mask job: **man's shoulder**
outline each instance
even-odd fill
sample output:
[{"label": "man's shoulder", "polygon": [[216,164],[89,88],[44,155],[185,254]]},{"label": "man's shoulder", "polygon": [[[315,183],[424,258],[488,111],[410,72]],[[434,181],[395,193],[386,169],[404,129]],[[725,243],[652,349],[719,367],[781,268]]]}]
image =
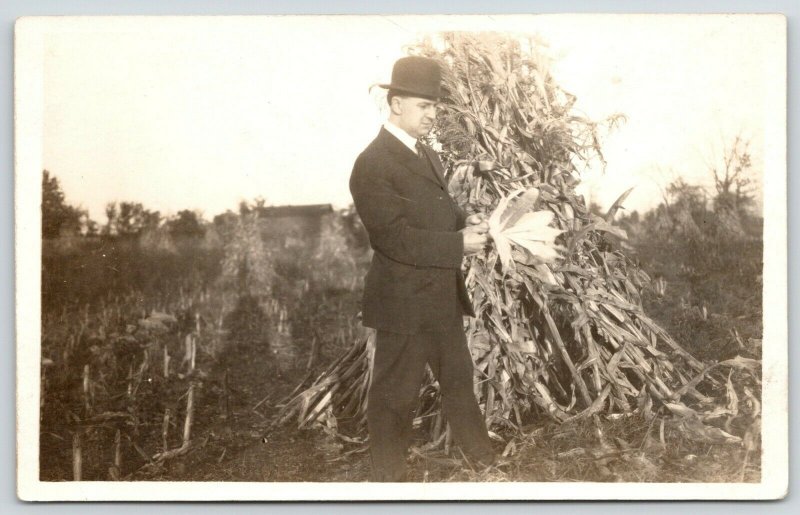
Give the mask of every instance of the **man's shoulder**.
[{"label": "man's shoulder", "polygon": [[386,139],[387,135],[385,129],[382,128],[376,136],[364,149],[361,153],[361,155],[367,155],[367,156],[386,153],[388,149],[387,150]]},{"label": "man's shoulder", "polygon": [[359,155],[359,159],[368,159],[372,158],[386,154],[386,149],[381,145],[379,141],[373,140],[370,144],[365,147]]},{"label": "man's shoulder", "polygon": [[371,142],[370,142],[358,156],[356,160],[356,165],[367,166],[365,167],[384,166],[397,160],[387,146],[385,140],[385,135],[380,134]]}]

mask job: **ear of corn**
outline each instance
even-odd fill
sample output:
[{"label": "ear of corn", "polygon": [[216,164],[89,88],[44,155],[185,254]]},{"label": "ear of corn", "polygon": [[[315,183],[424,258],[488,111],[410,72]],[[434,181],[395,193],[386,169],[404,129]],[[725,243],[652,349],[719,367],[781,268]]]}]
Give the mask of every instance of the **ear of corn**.
[{"label": "ear of corn", "polygon": [[[539,195],[539,189],[531,188],[526,191],[517,191],[501,199],[488,221],[490,236],[494,242],[504,270],[515,267],[511,249],[511,243],[528,252],[530,256],[543,262],[552,262],[559,257],[558,248],[555,244],[555,238],[563,232],[550,226],[555,214],[551,211],[528,211],[534,207]],[[516,197],[519,193],[523,193],[511,207],[508,203]]]}]

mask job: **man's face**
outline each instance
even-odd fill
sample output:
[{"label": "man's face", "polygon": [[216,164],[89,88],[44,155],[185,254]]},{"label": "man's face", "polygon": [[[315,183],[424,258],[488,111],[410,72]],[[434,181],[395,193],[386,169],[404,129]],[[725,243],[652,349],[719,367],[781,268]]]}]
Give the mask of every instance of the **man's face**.
[{"label": "man's face", "polygon": [[432,130],[434,121],[436,116],[436,107],[437,103],[435,101],[416,97],[396,97],[392,99],[392,111],[393,117],[396,121],[396,125],[415,138],[419,138],[426,135]]}]

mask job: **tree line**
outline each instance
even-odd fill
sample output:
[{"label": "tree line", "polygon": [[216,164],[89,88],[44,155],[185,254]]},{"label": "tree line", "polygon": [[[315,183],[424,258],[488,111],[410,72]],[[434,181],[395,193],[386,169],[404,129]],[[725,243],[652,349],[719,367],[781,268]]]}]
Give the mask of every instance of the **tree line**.
[{"label": "tree line", "polygon": [[174,237],[201,237],[205,234],[204,221],[200,212],[186,209],[179,211],[175,216],[165,217],[159,212],[147,209],[142,203],[126,201],[108,203],[105,208],[106,222],[101,224],[90,218],[87,210],[70,205],[67,201],[58,178],[51,174],[48,170],[44,170],[42,180],[42,238],[53,239],[62,236],[105,236],[136,237],[149,230],[164,228]]}]

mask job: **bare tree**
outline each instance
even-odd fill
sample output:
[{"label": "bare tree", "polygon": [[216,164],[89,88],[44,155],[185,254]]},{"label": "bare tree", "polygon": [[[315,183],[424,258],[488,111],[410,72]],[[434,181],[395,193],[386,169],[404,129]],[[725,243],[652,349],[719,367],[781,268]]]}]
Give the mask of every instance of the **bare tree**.
[{"label": "bare tree", "polygon": [[753,188],[751,174],[752,167],[751,156],[749,151],[750,141],[737,134],[731,144],[723,147],[722,162],[709,166],[714,179],[716,192],[715,209],[731,209],[738,210],[747,206],[752,200]]}]

